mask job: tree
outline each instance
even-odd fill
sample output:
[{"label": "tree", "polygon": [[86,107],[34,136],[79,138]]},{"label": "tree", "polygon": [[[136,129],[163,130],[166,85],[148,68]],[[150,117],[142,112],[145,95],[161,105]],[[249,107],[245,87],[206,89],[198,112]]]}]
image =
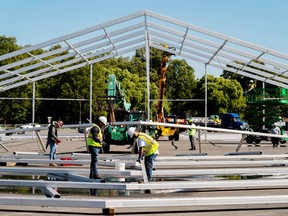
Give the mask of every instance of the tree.
[{"label": "tree", "polygon": [[[15,37],[7,37],[4,35],[0,36],[0,56],[8,53],[13,52],[17,50],[22,49],[20,48],[22,47],[17,45],[17,41]],[[0,62],[0,66],[2,66],[13,62],[17,60],[19,58],[18,56],[16,57],[7,59]]]},{"label": "tree", "polygon": [[[226,79],[222,77],[216,78],[211,75],[207,75],[207,93],[208,99],[207,103],[208,109],[208,115],[215,114],[219,115],[228,112],[236,112],[242,114],[244,113],[246,105],[244,96],[243,95],[243,90],[239,82],[235,80]],[[198,98],[204,98],[205,92],[205,77],[203,77],[199,80],[198,87],[198,95],[197,93]],[[203,111],[201,115],[204,115]],[[205,109],[200,109],[203,110]]]},{"label": "tree", "polygon": [[[165,97],[171,99],[190,99],[194,98],[196,90],[197,82],[195,79],[194,70],[191,66],[190,67],[184,59],[180,60],[170,60],[167,70],[166,89],[166,93]],[[191,111],[191,106],[192,102],[179,102],[171,102],[170,112],[177,115],[181,118],[186,118],[186,113]]]},{"label": "tree", "polygon": [[[32,106],[32,102],[28,100],[2,100],[0,104],[0,108],[1,112],[0,115],[4,120],[5,122],[14,123],[24,123],[32,120],[32,112],[31,114]],[[15,98],[25,98],[32,97],[32,83],[27,85],[23,86],[0,93],[0,97]],[[3,55],[21,49],[21,46],[18,46],[16,38],[12,37],[0,36],[0,55]],[[22,54],[11,58],[9,58],[0,62],[0,66],[4,66],[13,62],[16,62],[24,58],[28,54]],[[1,72],[2,74],[6,72]],[[37,102],[36,106],[39,104]],[[29,64],[24,65],[28,66]],[[15,70],[15,68],[12,69]]]}]

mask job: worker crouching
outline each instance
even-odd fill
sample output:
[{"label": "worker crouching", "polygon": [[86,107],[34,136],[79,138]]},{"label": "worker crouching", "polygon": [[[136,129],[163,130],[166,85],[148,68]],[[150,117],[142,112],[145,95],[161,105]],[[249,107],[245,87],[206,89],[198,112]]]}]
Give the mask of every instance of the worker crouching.
[{"label": "worker crouching", "polygon": [[153,164],[156,158],[159,153],[159,149],[158,151],[159,146],[158,142],[155,140],[150,136],[145,133],[144,133],[137,131],[135,127],[130,127],[127,131],[128,135],[132,138],[134,137],[136,139],[137,145],[139,151],[138,160],[137,160],[140,164],[140,160],[144,160],[148,182],[150,182],[152,177]]}]

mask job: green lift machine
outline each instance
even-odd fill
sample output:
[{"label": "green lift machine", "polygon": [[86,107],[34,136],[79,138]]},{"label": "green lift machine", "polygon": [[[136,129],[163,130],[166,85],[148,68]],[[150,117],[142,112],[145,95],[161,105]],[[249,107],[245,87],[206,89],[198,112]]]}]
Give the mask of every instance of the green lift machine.
[{"label": "green lift machine", "polygon": [[[273,123],[281,121],[284,117],[286,112],[288,101],[288,90],[284,88],[281,88],[256,88],[250,91],[245,93],[246,101],[248,108],[246,114],[246,118],[249,119],[250,131],[260,132],[265,133],[270,133]],[[247,136],[246,141],[248,143],[254,143],[259,144],[263,140],[269,140],[269,137],[263,136],[255,136],[249,135],[251,136]],[[284,126],[279,126],[281,129],[281,133],[284,134],[286,125]],[[283,139],[279,142],[282,144],[286,143],[287,139]]]}]

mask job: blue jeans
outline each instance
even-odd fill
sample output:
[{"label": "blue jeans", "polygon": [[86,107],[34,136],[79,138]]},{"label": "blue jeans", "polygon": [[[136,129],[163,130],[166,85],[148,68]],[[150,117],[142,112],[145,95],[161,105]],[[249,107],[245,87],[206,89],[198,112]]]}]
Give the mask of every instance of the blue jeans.
[{"label": "blue jeans", "polygon": [[148,181],[150,182],[152,177],[153,163],[155,160],[157,156],[157,154],[153,154],[149,156],[145,156],[145,165]]},{"label": "blue jeans", "polygon": [[98,175],[97,167],[98,157],[99,153],[101,148],[96,147],[92,146],[88,146],[89,148],[89,152],[91,155],[90,172],[90,178],[92,178],[96,175]]},{"label": "blue jeans", "polygon": [[50,149],[49,159],[51,160],[55,160],[56,158],[57,144],[53,141],[49,141]]}]

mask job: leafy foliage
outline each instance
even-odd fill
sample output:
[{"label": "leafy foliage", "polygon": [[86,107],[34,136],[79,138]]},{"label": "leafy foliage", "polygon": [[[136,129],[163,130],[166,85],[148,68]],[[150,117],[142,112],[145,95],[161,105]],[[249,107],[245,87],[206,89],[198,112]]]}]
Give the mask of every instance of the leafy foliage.
[{"label": "leafy foliage", "polygon": [[[236,112],[242,114],[246,106],[245,99],[243,95],[243,90],[241,87],[240,83],[235,80],[231,79],[226,79],[222,77],[217,78],[211,75],[207,75],[207,85],[208,105],[209,109],[208,110],[208,115],[215,114],[222,114],[228,112]],[[198,86],[198,94],[197,94],[199,98],[203,98],[205,94],[205,79],[204,77],[199,80]]]},{"label": "leafy foliage", "polygon": [[[90,104],[89,100],[90,96],[90,66],[87,66],[41,80],[36,83],[36,99],[35,114],[35,122],[46,123],[48,116],[52,116],[53,120],[61,119],[67,124],[72,123],[85,122],[89,115]],[[137,110],[147,110],[147,88],[146,61],[145,49],[138,49],[132,57],[122,57],[110,59],[94,64],[92,68],[93,78],[92,82],[93,86],[92,92],[93,100],[92,111],[93,121],[100,115],[107,115],[108,102],[105,98],[107,95],[108,75],[112,73],[116,75],[117,81],[121,83],[121,87],[124,91],[126,101],[131,103],[131,108]],[[205,92],[205,79],[204,75],[200,80],[195,80],[194,69],[185,60],[175,59],[172,56],[169,60],[167,69],[165,98],[170,99],[195,99],[192,101],[165,101],[164,106],[165,114],[175,114],[182,118],[189,116],[204,116],[204,102],[194,101],[200,99],[204,100]],[[210,75],[207,78],[208,83],[207,87],[208,99],[208,115],[213,114],[221,114],[227,112],[239,112],[242,116],[245,112],[246,106],[245,98],[243,96],[243,89],[245,89],[250,79],[237,74],[224,71],[222,77],[217,78]],[[11,100],[1,100],[0,107],[0,116],[6,123],[24,123],[32,121],[32,83],[17,88],[0,93],[0,97],[8,98]],[[152,48],[151,47],[150,52],[149,84],[150,82],[150,99],[157,99],[159,90],[159,78],[161,71],[162,51]],[[0,56],[20,49],[23,47],[18,46],[16,38],[3,36],[0,36]],[[28,54],[22,54],[20,55],[0,62],[1,66],[26,58]],[[61,48],[61,45],[53,46],[48,50],[36,50],[30,53],[36,55],[56,50]],[[61,60],[51,63],[57,65],[62,64],[61,69],[71,67],[71,63],[66,64]],[[40,63],[38,59],[34,59],[24,66],[28,66],[36,63]],[[64,51],[56,53],[54,57],[60,57],[68,52]],[[150,104],[151,112],[155,112],[155,102]],[[44,74],[54,70],[49,68],[41,67],[47,70]],[[286,107],[279,108],[287,114],[288,112]],[[247,117],[253,119],[247,111]],[[262,118],[258,114],[253,117]],[[48,60],[53,57],[48,57],[43,60]],[[255,107],[249,107],[250,111]],[[1,75],[6,72],[0,72]]]}]

